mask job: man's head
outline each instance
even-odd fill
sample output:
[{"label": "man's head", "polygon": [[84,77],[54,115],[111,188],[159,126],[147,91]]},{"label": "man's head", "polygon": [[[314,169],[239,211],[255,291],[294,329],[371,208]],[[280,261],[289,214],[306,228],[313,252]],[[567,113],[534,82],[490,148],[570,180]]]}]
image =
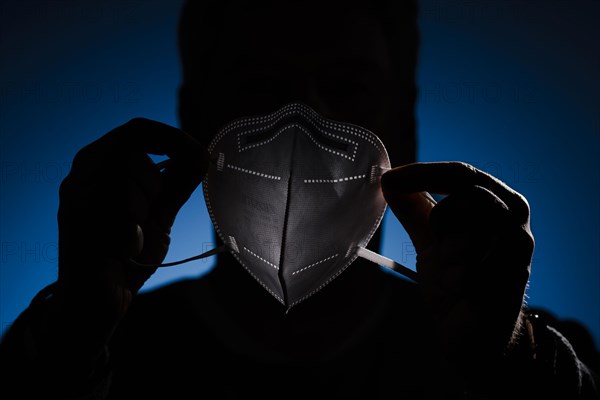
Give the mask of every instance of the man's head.
[{"label": "man's head", "polygon": [[182,10],[179,36],[183,73],[183,80],[179,96],[179,113],[182,128],[207,143],[222,125],[240,117],[269,113],[293,101],[303,102],[325,117],[362,126],[377,134],[387,147],[393,166],[414,161],[416,151],[414,111],[416,96],[415,74],[418,43],[415,2],[409,1],[296,1],[286,2],[268,1],[213,0],[209,1],[188,1]]}]

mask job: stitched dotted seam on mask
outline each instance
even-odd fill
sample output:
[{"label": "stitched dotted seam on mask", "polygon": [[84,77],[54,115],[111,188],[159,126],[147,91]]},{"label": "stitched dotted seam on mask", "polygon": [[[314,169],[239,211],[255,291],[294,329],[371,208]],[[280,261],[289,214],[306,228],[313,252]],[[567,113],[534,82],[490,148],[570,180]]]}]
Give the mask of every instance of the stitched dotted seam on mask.
[{"label": "stitched dotted seam on mask", "polygon": [[227,167],[231,169],[249,174],[264,178],[275,180],[281,180],[281,177],[272,175],[270,175],[255,171],[243,168],[229,164],[227,164]]},{"label": "stitched dotted seam on mask", "polygon": [[345,126],[329,121],[322,120],[322,123],[331,129],[336,128],[339,130],[352,135],[357,136],[367,141],[373,145],[380,153],[384,154],[383,150],[380,144],[376,143],[374,138],[371,135],[354,127],[349,127]]},{"label": "stitched dotted seam on mask", "polygon": [[[328,148],[324,146],[315,139],[308,130],[301,126],[296,124],[291,124],[290,126],[296,127],[304,132],[317,146],[323,150],[330,152],[334,154],[348,159],[352,161],[355,161],[356,149],[359,145],[355,142],[345,139],[344,140],[349,142],[355,145],[355,149],[354,153],[352,157],[335,150]],[[337,139],[340,139],[340,137],[318,129],[323,133],[329,136],[332,136]]]},{"label": "stitched dotted seam on mask", "polygon": [[302,297],[302,298],[298,299],[288,306],[290,308],[299,303],[305,300],[319,291],[337,277],[359,256],[355,255],[346,263],[346,264],[333,275],[318,287]]},{"label": "stitched dotted seam on mask", "polygon": [[[326,134],[332,136],[333,134],[323,131],[322,126],[326,125],[331,128],[333,126],[343,131],[360,137],[368,141],[375,146],[381,152],[380,146],[366,136],[370,132],[366,132],[363,136],[358,129],[353,129],[356,133],[345,130],[343,126],[330,121],[326,121],[312,110],[305,106],[298,104],[292,104],[286,106],[275,112],[269,115],[246,118],[241,119],[232,123],[219,132],[210,144],[208,149],[211,154],[214,148],[225,135],[235,129],[250,125],[261,124],[274,120],[272,123],[252,130],[247,133],[267,129],[280,121],[283,117],[299,113],[313,123],[318,130]],[[357,149],[355,146],[353,153],[353,159],[356,154]],[[239,151],[243,151],[240,147],[238,135],[238,147]],[[339,138],[345,141],[349,139]]]},{"label": "stitched dotted seam on mask", "polygon": [[[250,125],[260,124],[276,119],[276,120],[271,126],[278,122],[282,116],[292,115],[293,114],[290,110],[292,111],[296,108],[294,104],[286,106],[275,112],[267,115],[241,118],[240,120],[232,122],[222,130],[221,130],[208,147],[209,153],[212,153],[213,149],[224,136],[231,131],[238,128]],[[257,129],[263,129],[262,127]]]},{"label": "stitched dotted seam on mask", "polygon": [[364,175],[359,175],[341,178],[333,179],[304,179],[304,183],[337,183],[366,178],[366,174],[362,174]]},{"label": "stitched dotted seam on mask", "polygon": [[[220,238],[225,242],[224,236],[221,231],[219,226],[216,221],[212,207],[210,201],[210,197],[208,194],[209,182],[207,173],[203,183],[203,188],[205,196],[205,201],[209,214],[214,226],[215,230]],[[270,288],[257,276],[250,270],[236,253],[232,252],[233,256],[254,279],[266,290],[281,303],[285,304],[284,300],[279,296]]]},{"label": "stitched dotted seam on mask", "polygon": [[[325,133],[318,125],[324,125],[331,129],[337,129],[346,133],[362,138],[370,143],[382,154],[387,155],[379,139],[374,136],[371,132],[355,127],[348,127],[332,121],[329,121],[321,117],[312,110],[300,104],[292,104],[284,107],[274,113],[268,115],[253,117],[234,122],[219,133],[209,147],[210,154],[218,142],[229,132],[237,128],[249,125],[258,124],[274,120],[271,124],[258,128],[253,129],[253,131],[266,129],[276,124],[279,120],[285,116],[292,115],[297,112],[310,120],[321,132]],[[357,149],[355,147],[353,157],[355,157]],[[238,150],[243,151],[239,147],[239,137],[238,140]]]},{"label": "stitched dotted seam on mask", "polygon": [[338,129],[338,131],[342,131],[361,138],[372,144],[380,153],[385,154],[382,143],[374,136],[374,134],[364,129],[359,129],[358,127],[346,126],[336,122],[325,119],[316,113],[315,111],[301,105],[299,112],[310,120],[316,125],[323,125],[331,129]]},{"label": "stitched dotted seam on mask", "polygon": [[[319,125],[324,126],[330,129],[336,129],[345,133],[356,136],[367,141],[372,145],[383,155],[387,156],[387,155],[381,142],[369,131],[355,127],[349,127],[336,122],[330,121],[323,118],[310,109],[303,108],[298,111],[311,121],[315,127],[320,128]],[[356,156],[357,148],[355,148],[354,151],[353,158]],[[318,129],[322,132],[324,130]],[[348,140],[347,138],[342,140]]]},{"label": "stitched dotted seam on mask", "polygon": [[250,250],[244,246],[243,248],[249,253],[260,260],[277,270],[280,268],[276,265],[263,258]]},{"label": "stitched dotted seam on mask", "polygon": [[[303,127],[295,123],[293,123],[286,125],[277,131],[273,136],[266,140],[242,147],[241,144],[241,137],[258,131],[266,130],[280,122],[283,117],[294,114],[294,112],[288,112],[282,114],[279,118],[271,123],[260,127],[244,131],[238,133],[237,140],[238,151],[241,152],[248,149],[258,147],[267,144],[276,138],[281,132],[290,127],[296,127],[304,131],[319,148],[329,151],[335,154],[354,161],[358,150],[358,143],[349,139],[324,130],[324,129],[312,120],[310,115],[303,115],[311,121],[317,130],[325,135],[346,143],[352,144],[353,146],[352,157],[339,152],[335,151],[325,147],[316,141],[310,133]],[[239,127],[243,126],[245,124],[240,124]]]},{"label": "stitched dotted seam on mask", "polygon": [[[350,258],[346,264],[333,275],[315,289],[295,301],[289,306],[290,308],[299,303],[305,300],[319,291],[342,273],[358,256],[354,251],[354,256]],[[366,240],[365,243],[368,243],[379,225],[385,213],[387,206],[386,204],[383,209],[375,223],[372,227]]]},{"label": "stitched dotted seam on mask", "polygon": [[203,186],[205,201],[210,217],[213,222],[215,229],[220,238],[223,239],[223,236],[221,231],[216,221],[212,207],[209,198],[210,197],[208,191],[209,185],[208,174],[206,174],[203,184]]},{"label": "stitched dotted seam on mask", "polygon": [[239,256],[235,253],[233,253],[234,258],[238,261],[253,278],[266,290],[274,297],[283,304],[285,305],[285,303],[283,299],[279,296],[271,289],[259,278],[252,272],[252,270],[247,267]]},{"label": "stitched dotted seam on mask", "polygon": [[[233,122],[218,133],[209,146],[209,153],[211,153],[220,140],[227,134],[233,130],[251,125],[262,125],[257,128],[244,132],[241,132],[238,136],[238,150],[242,151],[247,148],[242,149],[240,148],[239,135],[264,130],[276,125],[284,117],[300,113],[304,116],[310,119],[313,124],[316,124],[311,116],[301,112],[297,104],[293,104],[284,107],[281,109],[271,114],[246,118],[241,119]],[[267,123],[267,125],[263,125],[261,124]]]},{"label": "stitched dotted seam on mask", "polygon": [[304,271],[310,268],[319,264],[327,261],[338,256],[338,253],[321,260],[311,264],[307,266],[293,272],[292,275],[294,275]]},{"label": "stitched dotted seam on mask", "polygon": [[[277,131],[273,136],[266,140],[248,145],[242,148],[241,143],[241,137],[244,135],[251,134],[251,133],[263,131],[266,127],[261,127],[238,133],[237,138],[237,142],[238,152],[239,152],[264,145],[272,141],[279,136],[279,134],[287,128],[287,126],[284,126]],[[274,122],[271,126],[276,124]]]}]

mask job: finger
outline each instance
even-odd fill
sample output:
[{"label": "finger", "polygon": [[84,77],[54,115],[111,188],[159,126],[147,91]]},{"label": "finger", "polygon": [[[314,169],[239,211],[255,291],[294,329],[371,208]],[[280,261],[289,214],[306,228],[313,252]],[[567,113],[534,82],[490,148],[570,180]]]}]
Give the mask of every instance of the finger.
[{"label": "finger", "polygon": [[505,231],[508,209],[506,205],[490,191],[484,188],[476,186],[449,195],[439,202],[433,209],[430,216],[430,230],[438,252],[438,258],[437,263],[429,265],[429,268],[420,268],[423,274],[429,273],[433,277],[437,275],[441,278],[439,282],[447,291],[462,290],[463,283],[467,282],[467,278],[480,271],[489,271],[489,268],[480,268],[483,260],[491,250],[500,235]]},{"label": "finger", "polygon": [[460,232],[475,232],[483,236],[494,234],[504,229],[508,224],[510,211],[507,205],[490,190],[480,186],[471,186],[452,193],[439,202],[432,211],[430,218],[432,234],[438,237],[446,236],[450,233]]},{"label": "finger", "polygon": [[429,228],[429,220],[431,211],[437,202],[426,192],[406,193],[398,193],[391,188],[384,176],[382,183],[382,188],[384,196],[390,208],[396,217],[401,223],[411,239],[417,253],[421,253],[430,244],[431,238]]},{"label": "finger", "polygon": [[140,142],[144,151],[151,154],[165,154],[171,158],[170,162],[165,164],[161,176],[161,189],[155,202],[155,209],[161,213],[166,219],[166,223],[170,227],[179,209],[185,203],[202,180],[207,170],[209,158],[207,150],[191,136],[179,129],[159,122],[140,118],[136,118],[119,128],[103,137],[109,142],[113,140],[124,140],[123,145],[139,150]]},{"label": "finger", "polygon": [[100,138],[81,149],[74,158],[72,172],[76,176],[82,175],[89,176],[100,173],[110,164],[124,159],[128,159],[134,154],[145,154],[166,155],[171,158],[190,165],[190,167],[202,174],[206,171],[208,162],[205,155],[206,151],[203,146],[190,135],[179,129],[160,122],[142,118],[135,118],[109,132]]},{"label": "finger", "polygon": [[[58,216],[60,227],[67,226],[74,235],[69,235],[69,242],[75,244],[82,250],[89,252],[101,251],[114,256],[133,253],[137,247],[137,238],[136,225],[145,220],[148,212],[148,200],[143,190],[133,181],[126,179],[109,179],[90,181],[76,186],[68,185],[67,178],[61,186],[61,197]],[[60,240],[64,240],[68,236],[63,235]]]},{"label": "finger", "polygon": [[508,207],[514,220],[521,224],[529,224],[529,206],[527,201],[524,197],[496,178],[468,164],[460,162],[432,162],[430,163],[415,163],[395,168],[385,173],[389,193],[406,193],[426,191],[433,193],[448,194],[474,186],[481,186],[496,194]]},{"label": "finger", "polygon": [[[144,191],[148,198],[153,200],[153,213],[158,222],[168,231],[180,207],[184,204],[201,181],[207,169],[208,163],[208,153],[196,140],[181,130],[159,122],[140,118],[136,118],[113,130],[94,142],[80,150],[75,157],[73,168],[68,177],[71,186],[79,185],[79,190],[87,183],[106,179],[109,175],[117,179],[128,174]],[[146,154],[163,154],[170,157],[169,162],[157,167]]]},{"label": "finger", "polygon": [[103,172],[88,176],[82,173],[70,173],[61,183],[59,192],[60,208],[69,210],[76,213],[93,213],[99,215],[112,212],[123,204],[131,217],[137,222],[145,220],[148,209],[148,205],[157,194],[160,189],[161,175],[150,158],[146,154],[131,154],[131,159],[108,166]]},{"label": "finger", "polygon": [[161,180],[161,174],[159,169],[153,161],[147,154],[136,152],[132,152],[127,159],[121,165],[112,165],[110,169],[107,169],[106,174],[115,177],[122,177],[129,180],[139,187],[146,198],[151,199],[155,197],[160,190]]},{"label": "finger", "polygon": [[143,232],[143,248],[136,261],[146,264],[160,264],[166,255],[170,242],[170,230],[180,209],[184,205],[201,182],[203,176],[197,173],[186,164],[174,160],[165,166],[161,176],[160,190],[151,203],[147,219],[140,225]]},{"label": "finger", "polygon": [[[430,221],[431,232],[438,249],[438,263],[421,269],[421,273],[432,277],[439,275],[438,283],[446,292],[471,296],[474,300],[479,296],[492,294],[494,288],[499,288],[501,292],[496,297],[501,298],[510,297],[511,290],[522,290],[529,273],[529,267],[533,251],[533,239],[522,227],[511,222],[508,216],[510,212],[507,205],[492,192],[479,186],[475,186],[449,195],[437,204],[431,212]],[[488,282],[496,283],[490,289]]]},{"label": "finger", "polygon": [[139,150],[149,154],[165,155],[175,159],[186,159],[202,155],[203,151],[203,146],[190,135],[178,128],[153,120],[142,118],[135,118],[112,130],[95,142],[97,146],[117,148],[128,150]]},{"label": "finger", "polygon": [[168,232],[182,206],[186,203],[203,179],[203,174],[200,174],[186,163],[182,163],[175,160],[167,165],[161,173],[161,189],[154,199],[149,212],[149,218],[152,219]]}]

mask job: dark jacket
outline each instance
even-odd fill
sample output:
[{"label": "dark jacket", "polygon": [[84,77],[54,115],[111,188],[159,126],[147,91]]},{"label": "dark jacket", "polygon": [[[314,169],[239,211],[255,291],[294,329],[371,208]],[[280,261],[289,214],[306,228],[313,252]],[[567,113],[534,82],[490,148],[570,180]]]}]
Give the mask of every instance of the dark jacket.
[{"label": "dark jacket", "polygon": [[2,364],[11,370],[3,373],[3,387],[16,387],[19,398],[52,398],[50,389],[63,393],[70,392],[70,398],[140,399],[149,398],[187,399],[272,398],[298,399],[315,398],[373,399],[382,398],[435,399],[453,398],[520,398],[599,399],[598,378],[580,359],[567,339],[556,330],[537,321],[535,337],[543,343],[535,359],[526,338],[501,364],[481,367],[482,386],[475,388],[465,384],[455,369],[448,365],[436,350],[419,296],[417,285],[397,275],[358,260],[323,290],[288,312],[229,256],[223,256],[217,266],[204,276],[180,281],[138,295],[88,381],[56,386],[52,371],[60,370],[60,359],[53,365],[37,365],[34,346],[27,337],[32,321],[44,314],[44,300],[36,300],[19,318],[5,337],[2,346]]}]

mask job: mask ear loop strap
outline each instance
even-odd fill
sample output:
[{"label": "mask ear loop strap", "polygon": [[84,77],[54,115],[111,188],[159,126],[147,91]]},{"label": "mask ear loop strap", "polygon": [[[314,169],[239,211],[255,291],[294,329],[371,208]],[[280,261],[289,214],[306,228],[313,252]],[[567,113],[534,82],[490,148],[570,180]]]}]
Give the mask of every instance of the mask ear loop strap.
[{"label": "mask ear loop strap", "polygon": [[[132,259],[128,260],[129,264],[139,267],[148,268],[158,268],[175,266],[196,260],[209,257],[229,250],[238,253],[239,251],[234,237],[230,236],[228,240],[222,245],[198,255],[184,259],[172,262],[157,264],[148,264],[140,263]],[[172,163],[172,159],[167,159],[155,164],[160,171],[167,167]]]},{"label": "mask ear loop strap", "polygon": [[410,269],[398,263],[393,260],[383,256],[368,249],[363,247],[358,246],[357,249],[357,255],[376,264],[383,266],[389,269],[399,273],[408,278],[418,283],[418,276],[417,272]]},{"label": "mask ear loop strap", "polygon": [[239,251],[236,243],[234,237],[229,237],[229,241],[224,244],[220,246],[198,255],[177,261],[159,264],[148,264],[140,263],[132,259],[129,260],[129,263],[137,267],[156,268],[169,267],[178,265],[192,261],[200,259],[209,257],[213,255],[227,251],[233,251],[237,253]]}]

